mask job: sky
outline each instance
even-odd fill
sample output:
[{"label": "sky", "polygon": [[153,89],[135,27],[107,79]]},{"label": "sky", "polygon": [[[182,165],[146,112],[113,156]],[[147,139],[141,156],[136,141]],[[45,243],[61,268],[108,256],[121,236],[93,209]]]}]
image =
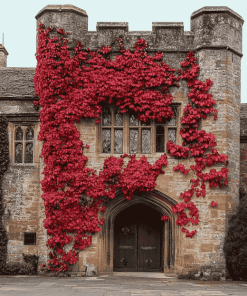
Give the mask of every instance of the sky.
[{"label": "sky", "polygon": [[36,21],[35,16],[41,9],[50,4],[71,4],[85,10],[88,15],[88,31],[96,31],[96,26],[97,22],[129,22],[129,31],[152,31],[152,22],[184,22],[184,31],[190,31],[190,17],[193,12],[205,6],[227,6],[240,15],[245,21],[243,28],[243,55],[241,65],[241,103],[247,103],[247,72],[247,29],[244,28],[247,26],[247,1],[245,0],[187,0],[154,0],[150,1],[140,0],[92,0],[86,1],[74,0],[70,0],[71,2],[60,0],[38,0],[10,0],[1,2],[0,19],[0,43],[2,43],[2,33],[4,33],[4,45],[8,52],[7,67],[36,67],[36,61],[35,57],[36,47]]}]

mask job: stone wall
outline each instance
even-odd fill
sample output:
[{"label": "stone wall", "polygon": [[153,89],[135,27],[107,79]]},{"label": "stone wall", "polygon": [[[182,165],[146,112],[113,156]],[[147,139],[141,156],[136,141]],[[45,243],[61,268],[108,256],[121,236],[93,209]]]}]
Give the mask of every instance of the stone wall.
[{"label": "stone wall", "polygon": [[[124,47],[132,49],[138,38],[144,38],[148,44],[148,53],[152,54],[157,51],[161,51],[164,55],[163,61],[172,67],[179,68],[188,51],[194,51],[201,70],[198,79],[205,81],[209,77],[214,83],[210,90],[217,102],[218,120],[214,121],[212,115],[201,123],[201,128],[215,135],[218,144],[217,148],[220,154],[225,152],[229,157],[229,186],[223,189],[215,188],[209,190],[207,183],[207,197],[192,200],[199,209],[199,224],[195,227],[189,226],[189,230],[197,229],[198,233],[191,239],[186,237],[175,224],[172,233],[176,233],[175,242],[175,261],[168,272],[175,273],[184,273],[191,269],[199,269],[209,266],[211,270],[224,269],[224,259],[222,249],[228,218],[235,210],[239,200],[240,148],[240,117],[241,115],[241,137],[244,136],[247,108],[243,107],[240,114],[240,89],[241,79],[240,75],[242,50],[242,27],[243,21],[240,16],[227,7],[205,7],[193,13],[191,17],[191,31],[185,32],[183,28],[183,23],[153,23],[152,32],[129,32],[127,23],[97,23],[97,30],[93,32],[88,32],[87,22],[88,18],[86,12],[71,5],[48,5],[37,14],[37,26],[40,21],[47,27],[52,25],[57,29],[61,27],[70,34],[69,46],[72,54],[74,45],[80,40],[86,47],[96,50],[102,46],[110,45],[112,49],[111,58],[119,54],[119,48],[118,37],[122,38]],[[39,254],[41,263],[45,262],[48,250],[45,246],[47,237],[43,227],[44,209],[41,197],[42,193],[40,182],[43,178],[44,162],[37,157],[41,154],[42,142],[35,141],[35,162],[31,165],[19,165],[13,163],[13,136],[15,123],[34,123],[36,139],[39,131],[38,113],[31,100],[35,99],[33,80],[35,68],[0,68],[0,114],[6,114],[9,120],[10,153],[12,160],[10,167],[4,178],[4,195],[6,210],[3,218],[9,235],[8,254],[8,261],[20,261],[22,252]],[[186,176],[173,172],[173,167],[179,163],[184,164],[187,168],[194,163],[194,159],[189,159],[180,161],[168,156],[168,165],[165,169],[165,175],[160,175],[157,180],[156,192],[168,196],[175,204],[180,202],[180,193],[189,189],[189,180],[194,177],[193,172]],[[86,266],[93,271],[96,267],[99,272],[112,271],[113,261],[112,249],[106,250],[107,241],[101,232],[94,236],[92,245],[80,253],[80,259],[73,270],[80,271]],[[100,126],[95,124],[93,119],[87,119],[75,124],[81,135],[80,139],[91,147],[84,152],[89,159],[87,166],[95,168],[98,172],[102,169],[104,160],[110,156],[100,152],[98,138]],[[174,97],[173,102],[180,104],[179,122],[181,121],[182,111],[188,102],[187,94],[189,90],[185,82],[180,80],[180,88],[169,88]],[[23,232],[31,230],[37,233],[37,246],[23,246]],[[241,142],[241,186],[245,188],[246,179],[245,164],[247,146]],[[146,156],[151,165],[158,159],[161,154],[155,153]],[[218,203],[217,208],[212,208],[209,203],[213,200]],[[182,139],[177,135],[177,144],[182,145]],[[137,155],[138,160],[142,155]]]},{"label": "stone wall", "polygon": [[[2,186],[4,199],[4,212],[3,221],[8,234],[8,252],[7,263],[22,262],[23,258],[22,254],[35,254],[39,256],[41,262],[46,260],[48,251],[46,247],[47,236],[43,225],[43,221],[45,217],[43,201],[41,198],[42,191],[40,181],[43,177],[42,172],[44,167],[40,161],[39,155],[41,155],[42,143],[36,139],[39,132],[38,112],[35,109],[32,101],[27,99],[18,100],[18,92],[14,93],[13,89],[17,90],[18,86],[23,90],[21,78],[16,86],[11,90],[11,94],[15,96],[15,100],[10,100],[5,98],[1,100],[0,107],[0,114],[5,114],[9,122],[8,126],[9,140],[10,145],[9,149],[10,157],[10,164],[8,169],[3,178]],[[34,163],[14,163],[14,128],[18,125],[22,126],[31,125],[34,129]],[[36,232],[36,245],[24,245],[24,232]],[[17,69],[16,73],[20,73]]]},{"label": "stone wall", "polygon": [[247,104],[246,103],[242,104],[241,103],[240,116],[240,165],[240,198],[245,197],[246,197],[247,189]]}]

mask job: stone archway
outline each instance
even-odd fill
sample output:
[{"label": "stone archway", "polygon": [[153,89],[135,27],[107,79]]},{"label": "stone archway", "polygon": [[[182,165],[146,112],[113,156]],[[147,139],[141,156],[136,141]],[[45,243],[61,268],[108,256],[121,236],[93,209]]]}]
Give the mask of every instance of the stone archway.
[{"label": "stone archway", "polygon": [[100,235],[100,239],[101,243],[100,248],[99,268],[99,272],[113,272],[114,244],[114,225],[117,215],[131,206],[141,204],[154,209],[162,215],[167,215],[171,220],[164,223],[162,238],[162,262],[161,266],[164,266],[164,272],[173,273],[175,260],[175,239],[176,237],[176,242],[179,241],[179,232],[175,220],[176,222],[175,216],[171,210],[171,206],[177,203],[175,200],[164,194],[156,190],[153,191],[146,193],[136,194],[129,202],[124,198],[121,192],[117,192],[115,199],[114,199],[108,203],[106,211],[102,216],[105,220]]}]

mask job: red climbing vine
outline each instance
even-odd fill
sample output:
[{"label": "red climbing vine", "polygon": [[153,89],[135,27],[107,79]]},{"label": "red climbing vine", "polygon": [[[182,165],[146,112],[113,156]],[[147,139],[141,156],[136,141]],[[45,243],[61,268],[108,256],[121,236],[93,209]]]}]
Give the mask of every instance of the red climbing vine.
[{"label": "red climbing vine", "polygon": [[[87,49],[79,42],[74,49],[72,58],[67,45],[66,33],[61,29],[57,30],[57,35],[51,39],[48,35],[53,28],[45,29],[40,22],[39,29],[39,43],[36,56],[38,62],[34,79],[35,89],[40,101],[33,103],[43,108],[39,111],[41,124],[38,140],[43,141],[42,155],[46,165],[43,173],[45,178],[41,181],[46,218],[43,223],[50,237],[46,245],[51,248],[50,257],[46,270],[66,271],[69,265],[78,262],[78,250],[83,250],[92,243],[92,235],[100,230],[104,220],[98,218],[98,213],[105,210],[104,202],[115,197],[116,190],[120,189],[127,200],[131,199],[137,190],[141,192],[151,191],[155,188],[158,175],[164,173],[163,169],[167,164],[167,155],[162,155],[152,166],[143,155],[138,161],[135,155],[124,154],[119,158],[111,156],[105,160],[103,169],[98,173],[93,169],[86,167],[87,159],[82,150],[90,148],[88,144],[84,145],[73,122],[79,122],[81,118],[96,118],[96,123],[100,123],[100,114],[105,103],[113,104],[119,108],[121,113],[132,111],[138,114],[138,119],[143,122],[151,119],[161,122],[163,118],[173,118],[173,112],[170,106],[174,97],[168,91],[169,86],[180,86],[176,83],[181,79],[185,79],[190,89],[188,96],[191,101],[184,110],[180,134],[183,140],[183,147],[168,141],[167,148],[171,156],[184,160],[190,156],[195,157],[196,164],[186,169],[182,163],[173,169],[187,175],[192,169],[198,178],[191,180],[191,188],[180,195],[185,201],[172,207],[172,211],[178,214],[177,224],[182,225],[189,223],[198,224],[198,210],[191,200],[193,194],[205,196],[205,182],[208,181],[210,187],[227,185],[227,177],[228,169],[222,168],[219,172],[212,168],[208,174],[202,172],[205,167],[221,162],[227,165],[227,156],[218,154],[214,135],[198,129],[200,121],[207,118],[207,114],[216,114],[216,110],[212,107],[216,102],[208,92],[212,83],[209,79],[204,83],[196,79],[199,69],[192,52],[188,53],[186,60],[181,63],[182,70],[175,71],[163,62],[161,53],[155,53],[153,57],[146,53],[147,45],[145,40],[139,38],[134,47],[134,53],[124,49],[119,37],[120,53],[112,62],[110,58],[111,46],[103,47],[96,52]],[[196,232],[181,228],[191,238]],[[130,159],[126,167],[122,167],[126,156]],[[71,243],[71,251],[65,251],[64,246]],[[170,220],[169,216],[163,216],[162,221]],[[183,210],[189,209],[190,218]],[[208,148],[212,148],[210,153],[204,154]]]}]

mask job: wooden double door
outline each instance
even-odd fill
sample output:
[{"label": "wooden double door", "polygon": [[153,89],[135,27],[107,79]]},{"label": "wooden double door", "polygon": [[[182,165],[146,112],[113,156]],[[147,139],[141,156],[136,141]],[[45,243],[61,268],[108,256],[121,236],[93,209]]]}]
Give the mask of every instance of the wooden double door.
[{"label": "wooden double door", "polygon": [[163,267],[163,227],[164,223],[161,219],[160,213],[152,208],[141,204],[132,206],[123,211],[116,217],[114,225],[114,271],[161,271]]}]

